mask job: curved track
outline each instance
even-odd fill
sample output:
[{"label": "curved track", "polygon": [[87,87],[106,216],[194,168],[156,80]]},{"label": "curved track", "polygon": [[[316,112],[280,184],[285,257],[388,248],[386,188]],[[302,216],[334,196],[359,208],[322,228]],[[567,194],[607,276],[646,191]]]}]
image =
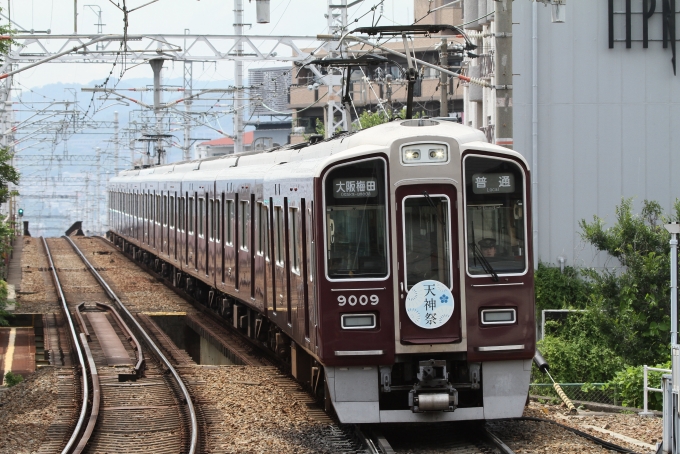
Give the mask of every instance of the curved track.
[{"label": "curved track", "polygon": [[[198,426],[193,404],[186,388],[176,371],[103,280],[69,238],[43,240],[53,273],[53,277],[66,318],[76,355],[79,359],[82,372],[82,399],[80,415],[70,438],[61,453],[82,452],[148,452],[152,453],[179,452],[198,453]],[[135,340],[135,332],[150,352],[152,358],[144,358],[141,343]],[[103,302],[115,305],[121,315],[112,307],[106,307]]]}]

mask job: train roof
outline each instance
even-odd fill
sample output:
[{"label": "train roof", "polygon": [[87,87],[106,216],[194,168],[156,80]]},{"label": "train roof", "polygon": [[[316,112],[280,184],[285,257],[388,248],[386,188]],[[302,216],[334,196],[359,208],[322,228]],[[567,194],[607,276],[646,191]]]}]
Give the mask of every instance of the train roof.
[{"label": "train roof", "polygon": [[339,134],[335,137],[313,144],[295,144],[262,151],[254,151],[198,160],[186,161],[147,168],[123,171],[111,179],[110,183],[122,183],[132,181],[142,176],[147,181],[197,181],[231,179],[292,179],[319,175],[323,169],[331,162],[345,157],[343,152],[348,152],[348,157],[373,152],[377,149],[387,149],[396,141],[403,141],[413,137],[415,141],[449,139],[461,145],[476,143],[481,148],[509,154],[524,160],[519,153],[486,142],[486,137],[481,131],[446,119],[414,119],[392,121],[356,132]]}]

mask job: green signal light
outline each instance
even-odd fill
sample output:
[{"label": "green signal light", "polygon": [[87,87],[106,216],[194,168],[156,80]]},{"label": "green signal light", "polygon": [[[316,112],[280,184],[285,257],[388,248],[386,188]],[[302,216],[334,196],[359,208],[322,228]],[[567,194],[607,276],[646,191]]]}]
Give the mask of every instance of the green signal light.
[{"label": "green signal light", "polygon": [[23,216],[24,212],[25,211],[21,208],[18,209],[18,214],[19,216]]}]

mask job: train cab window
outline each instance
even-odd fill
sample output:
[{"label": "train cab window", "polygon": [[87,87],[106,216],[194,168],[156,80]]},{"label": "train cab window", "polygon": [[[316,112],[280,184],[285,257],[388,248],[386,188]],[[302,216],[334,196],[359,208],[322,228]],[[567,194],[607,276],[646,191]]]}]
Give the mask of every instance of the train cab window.
[{"label": "train cab window", "polygon": [[249,202],[245,201],[240,202],[239,220],[240,228],[239,233],[240,245],[240,249],[244,250],[248,250],[247,217],[248,210],[248,206]]},{"label": "train cab window", "polygon": [[274,207],[275,239],[274,237],[275,245],[275,258],[277,266],[284,266],[284,253],[283,248],[284,234],[284,230],[283,207],[279,206]]},{"label": "train cab window", "polygon": [[388,275],[385,163],[383,159],[372,159],[338,166],[326,175],[324,184],[326,260],[326,268],[327,276],[332,279],[382,278]]},{"label": "train cab window", "polygon": [[299,236],[298,217],[299,209],[291,207],[289,210],[289,225],[290,231],[289,252],[290,266],[292,271],[297,274],[300,274],[300,267],[299,252],[300,242],[298,236]]},{"label": "train cab window", "polygon": [[205,223],[205,214],[206,212],[205,207],[206,199],[200,197],[198,200],[198,220],[197,218],[198,224],[198,237],[204,237],[205,233],[204,229]]},{"label": "train cab window", "polygon": [[234,208],[234,204],[233,200],[227,200],[225,206],[225,244],[233,246],[233,236]]},{"label": "train cab window", "polygon": [[526,230],[525,209],[525,174],[518,164],[510,160],[470,155],[464,159],[466,218],[467,264],[469,275],[516,274],[524,273],[527,268],[527,259],[525,237]]},{"label": "train cab window", "polygon": [[403,199],[403,222],[406,284],[408,289],[419,282],[426,280],[436,280],[451,288],[451,274],[450,203],[449,198],[443,195],[428,194],[424,192],[423,196],[410,196]]},{"label": "train cab window", "polygon": [[194,232],[195,220],[194,211],[195,213],[194,197],[190,197],[188,200],[188,224],[187,229],[189,234],[193,234]]}]

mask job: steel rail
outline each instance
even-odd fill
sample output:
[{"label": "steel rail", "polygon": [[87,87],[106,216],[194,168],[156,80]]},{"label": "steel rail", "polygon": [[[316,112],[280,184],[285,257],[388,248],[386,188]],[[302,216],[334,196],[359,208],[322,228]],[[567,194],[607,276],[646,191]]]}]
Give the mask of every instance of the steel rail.
[{"label": "steel rail", "polygon": [[112,290],[91,264],[73,241],[69,237],[63,236],[70,244],[86,265],[91,273],[104,289],[111,299],[115,301],[118,307],[137,328],[151,348],[171,373],[181,390],[184,399],[184,403],[187,405],[191,421],[191,436],[188,454],[194,454],[197,452],[198,438],[198,423],[195,409],[187,388],[178,373],[159,348],[128,310],[118,297]]},{"label": "steel rail", "polygon": [[63,293],[61,284],[57,275],[56,268],[54,264],[50,250],[44,237],[42,237],[43,245],[45,249],[55,286],[70,329],[71,336],[73,340],[73,347],[77,353],[79,362],[82,372],[82,379],[83,397],[80,416],[71,437],[62,451],[62,454],[67,454],[72,450],[84,423],[87,411],[87,403],[89,399],[89,389],[87,377],[87,369],[80,344],[75,329],[71,315],[67,306],[65,297]]},{"label": "steel rail", "polygon": [[87,358],[90,369],[90,373],[92,380],[92,385],[93,389],[92,396],[92,406],[88,423],[78,444],[73,451],[73,454],[80,454],[85,450],[95,427],[99,415],[101,403],[101,390],[99,377],[94,358],[88,344],[88,340],[85,334],[81,332],[80,336]]}]

